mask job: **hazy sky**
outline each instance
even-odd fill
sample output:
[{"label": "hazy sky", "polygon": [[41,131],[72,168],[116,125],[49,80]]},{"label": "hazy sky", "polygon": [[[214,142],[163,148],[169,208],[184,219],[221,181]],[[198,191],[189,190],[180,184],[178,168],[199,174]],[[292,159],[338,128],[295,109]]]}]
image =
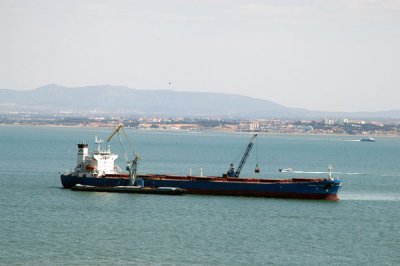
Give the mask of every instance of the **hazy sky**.
[{"label": "hazy sky", "polygon": [[266,0],[262,1],[226,0],[97,0],[26,0],[0,0],[0,88],[26,90],[52,83],[67,86],[79,86],[108,84],[140,89],[164,89],[232,93],[270,100],[291,107],[301,107],[313,110],[342,111],[370,111],[400,109],[400,0]]}]

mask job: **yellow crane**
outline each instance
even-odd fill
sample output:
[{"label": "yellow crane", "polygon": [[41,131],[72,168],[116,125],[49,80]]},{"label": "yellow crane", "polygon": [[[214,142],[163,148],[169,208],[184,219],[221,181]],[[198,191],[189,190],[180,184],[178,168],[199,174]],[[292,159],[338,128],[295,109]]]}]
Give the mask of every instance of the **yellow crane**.
[{"label": "yellow crane", "polygon": [[123,125],[118,125],[117,127],[109,137],[108,136],[107,142],[110,142],[114,135],[118,133],[119,133],[119,132],[123,127]]},{"label": "yellow crane", "polygon": [[[113,132],[107,139],[107,143],[110,142],[113,137],[114,137],[117,133],[119,137],[119,141],[124,151],[124,154],[127,165],[126,170],[128,170],[130,175],[130,185],[134,185],[135,183],[136,174],[138,162],[140,160],[140,156],[135,152],[133,144],[132,144],[127,136],[127,135],[123,129],[123,125],[118,125],[116,129]],[[133,154],[133,160],[129,160],[128,157],[126,149],[121,136],[120,132],[122,132],[125,139],[129,144],[132,152]]]}]

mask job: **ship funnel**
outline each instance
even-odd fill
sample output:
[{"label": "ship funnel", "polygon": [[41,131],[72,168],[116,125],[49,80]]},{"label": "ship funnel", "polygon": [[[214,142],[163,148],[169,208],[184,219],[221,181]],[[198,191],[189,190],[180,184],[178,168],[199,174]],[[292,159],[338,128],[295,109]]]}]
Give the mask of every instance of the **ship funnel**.
[{"label": "ship funnel", "polygon": [[88,144],[86,144],[82,142],[83,143],[78,144],[77,162],[77,165],[79,165],[85,160],[88,155]]}]

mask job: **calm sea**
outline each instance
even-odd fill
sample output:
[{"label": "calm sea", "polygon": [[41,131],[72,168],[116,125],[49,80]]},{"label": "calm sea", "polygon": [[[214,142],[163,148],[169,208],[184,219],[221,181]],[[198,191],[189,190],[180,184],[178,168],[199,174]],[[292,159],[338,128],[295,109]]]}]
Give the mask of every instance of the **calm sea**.
[{"label": "calm sea", "polygon": [[[334,167],[334,176],[345,181],[338,202],[237,197],[184,195],[180,196],[143,195],[77,192],[60,188],[59,172],[75,167],[77,143],[84,140],[92,150],[94,135],[105,139],[111,133],[111,129],[0,126],[0,265],[7,265],[385,265],[400,265],[400,138],[377,137],[376,143],[354,141],[357,137],[327,136],[260,135],[241,176],[254,176],[254,167],[258,161],[261,168],[260,177],[270,178],[311,177],[325,177],[329,163]],[[188,174],[190,167],[195,174],[218,175],[226,171],[231,163],[239,160],[252,134],[204,132],[140,131],[127,129],[126,131],[142,158],[138,171],[144,173]],[[120,153],[119,164],[123,169],[124,157],[118,139],[113,139],[112,150]],[[278,168],[293,168],[297,173],[279,173]]]}]

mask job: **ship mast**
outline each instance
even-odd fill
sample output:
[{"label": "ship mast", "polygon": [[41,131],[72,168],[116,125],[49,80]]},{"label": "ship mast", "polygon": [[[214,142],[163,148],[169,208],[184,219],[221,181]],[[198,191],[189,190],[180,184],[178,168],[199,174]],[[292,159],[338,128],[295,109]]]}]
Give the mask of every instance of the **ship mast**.
[{"label": "ship mast", "polygon": [[333,180],[332,176],[332,172],[333,168],[332,165],[329,165],[328,168],[328,178],[329,180]]}]

